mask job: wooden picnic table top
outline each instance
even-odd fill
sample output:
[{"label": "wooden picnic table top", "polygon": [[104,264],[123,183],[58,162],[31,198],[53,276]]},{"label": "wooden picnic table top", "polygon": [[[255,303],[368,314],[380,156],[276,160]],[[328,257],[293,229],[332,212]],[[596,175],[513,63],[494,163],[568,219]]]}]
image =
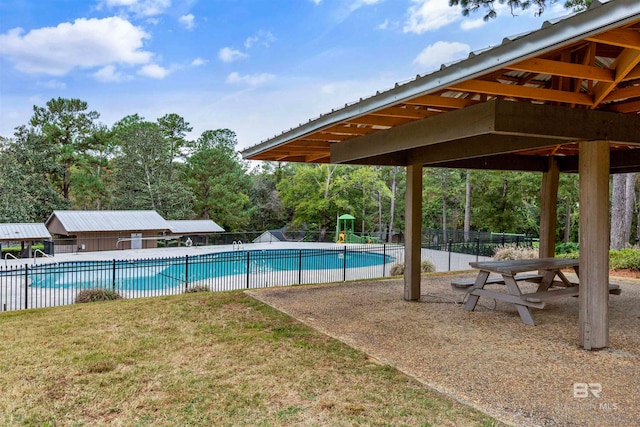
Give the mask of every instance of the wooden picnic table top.
[{"label": "wooden picnic table top", "polygon": [[489,272],[514,276],[519,273],[536,270],[558,270],[565,268],[577,267],[579,264],[579,259],[545,258],[540,258],[536,259],[511,260],[499,261],[470,262],[470,266],[476,269]]}]

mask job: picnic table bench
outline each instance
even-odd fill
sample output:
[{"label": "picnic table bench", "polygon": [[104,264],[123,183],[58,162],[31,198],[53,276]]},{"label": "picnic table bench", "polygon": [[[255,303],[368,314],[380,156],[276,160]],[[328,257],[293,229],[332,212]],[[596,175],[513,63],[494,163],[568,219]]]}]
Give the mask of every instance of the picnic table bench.
[{"label": "picnic table bench", "polygon": [[[530,308],[544,308],[546,303],[559,299],[569,297],[575,297],[579,295],[579,283],[568,279],[561,270],[567,268],[572,268],[579,277],[579,260],[551,258],[536,259],[480,262],[471,262],[470,266],[479,270],[477,277],[471,280],[456,281],[451,283],[452,288],[467,293],[468,298],[464,306],[465,310],[470,311],[474,310],[480,296],[513,303],[516,307],[524,324],[535,325]],[[523,294],[518,283],[529,282],[538,284],[536,292]],[[507,292],[500,292],[484,288],[485,285],[506,285]],[[609,284],[609,293],[617,295],[621,293],[620,287],[615,284]],[[536,270],[536,273],[522,274]],[[491,274],[499,274],[495,277],[490,277]]]}]

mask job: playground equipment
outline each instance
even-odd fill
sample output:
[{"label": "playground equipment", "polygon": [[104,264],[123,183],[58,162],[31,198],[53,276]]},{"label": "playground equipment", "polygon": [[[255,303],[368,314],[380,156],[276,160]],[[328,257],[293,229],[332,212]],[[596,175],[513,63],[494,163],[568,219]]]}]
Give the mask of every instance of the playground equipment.
[{"label": "playground equipment", "polygon": [[336,234],[337,238],[337,243],[380,243],[380,238],[370,236],[365,234],[359,235],[354,233],[355,217],[346,213],[337,218]]}]

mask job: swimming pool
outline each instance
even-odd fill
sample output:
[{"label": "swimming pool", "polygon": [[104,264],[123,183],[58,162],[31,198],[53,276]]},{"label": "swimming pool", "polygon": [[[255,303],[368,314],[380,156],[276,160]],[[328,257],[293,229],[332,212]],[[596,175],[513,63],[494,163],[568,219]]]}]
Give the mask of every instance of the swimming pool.
[{"label": "swimming pool", "polygon": [[388,254],[367,250],[349,250],[345,248],[335,249],[290,249],[235,251],[174,258],[99,261],[75,261],[40,265],[30,268],[29,275],[32,288],[74,288],[78,289],[99,287],[123,290],[149,290],[166,289],[228,276],[243,275],[249,276],[299,273],[317,270],[343,270],[366,267],[380,266],[394,261],[394,257]]}]

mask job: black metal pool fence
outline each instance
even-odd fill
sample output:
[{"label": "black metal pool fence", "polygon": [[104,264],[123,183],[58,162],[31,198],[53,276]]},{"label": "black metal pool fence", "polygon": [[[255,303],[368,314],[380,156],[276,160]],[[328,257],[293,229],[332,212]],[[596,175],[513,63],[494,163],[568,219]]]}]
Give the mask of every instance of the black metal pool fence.
[{"label": "black metal pool fence", "polygon": [[395,264],[403,262],[404,248],[400,245],[345,245],[341,247],[323,249],[241,250],[197,255],[198,248],[193,248],[194,255],[171,258],[133,259],[117,259],[97,261],[74,261],[52,262],[53,258],[23,259],[20,265],[0,266],[0,311],[20,310],[73,304],[80,290],[99,288],[115,291],[125,298],[133,298],[177,294],[204,288],[211,291],[220,291],[343,281],[374,278],[389,276],[391,267]]},{"label": "black metal pool fence", "polygon": [[[248,250],[239,245],[233,245],[234,251],[169,258],[141,259],[115,259],[103,261],[76,261],[52,262],[55,258],[36,258],[19,260],[20,264],[0,266],[0,311],[6,311],[74,304],[78,292],[85,289],[100,288],[116,291],[125,298],[147,297],[182,293],[203,287],[211,291],[220,291],[368,279],[390,276],[393,265],[404,262],[404,247],[400,244],[365,244],[323,249]],[[463,254],[475,256],[476,261],[479,256],[492,256],[496,246],[510,242],[500,239],[483,240],[478,238],[467,242],[453,242],[422,244],[423,249],[446,252],[448,266],[438,267],[438,271],[452,270],[452,254]],[[532,246],[533,239],[518,239],[512,243],[521,246]],[[192,251],[197,254],[198,248],[194,247]]]}]

